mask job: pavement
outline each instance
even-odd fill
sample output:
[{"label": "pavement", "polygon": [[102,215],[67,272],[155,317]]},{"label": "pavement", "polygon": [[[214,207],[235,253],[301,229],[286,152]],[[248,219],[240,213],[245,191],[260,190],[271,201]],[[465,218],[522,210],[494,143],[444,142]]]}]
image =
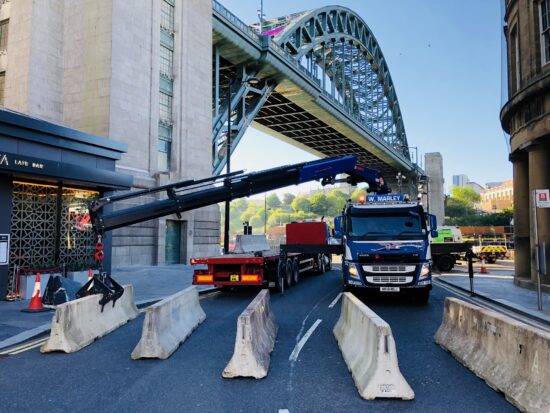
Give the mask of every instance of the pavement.
[{"label": "pavement", "polygon": [[[537,296],[537,292],[518,286],[513,283],[514,271],[514,262],[511,260],[500,260],[495,264],[487,264],[488,274],[480,274],[480,263],[474,263],[474,293],[481,296],[492,300],[550,322],[550,293],[542,293],[542,311],[538,310]],[[457,265],[452,272],[435,274],[435,278],[466,290],[470,291],[470,282],[466,263],[462,261],[462,265]]]},{"label": "pavement", "polygon": [[[396,342],[400,370],[415,392],[415,399],[411,401],[391,400],[364,401],[359,395],[332,332],[340,313],[341,272],[336,269],[323,275],[308,275],[283,295],[271,293],[271,308],[280,325],[267,378],[261,379],[223,379],[221,373],[233,353],[238,316],[259,291],[255,288],[203,295],[200,301],[207,318],[168,360],[132,360],[129,355],[141,336],[143,315],[79,351],[71,354],[59,353],[41,354],[38,348],[31,348],[0,359],[0,404],[5,411],[28,411],[63,412],[76,409],[83,412],[181,412],[280,412],[286,409],[290,412],[443,412],[447,413],[482,412],[505,413],[518,411],[499,394],[435,343],[433,337],[441,322],[445,297],[453,294],[442,288],[435,286],[427,305],[418,305],[388,293],[378,297],[360,297],[391,326]],[[53,378],[38,390],[32,383],[38,371],[41,377]],[[290,357],[304,340],[304,344],[296,358]]]},{"label": "pavement", "polygon": [[[112,271],[113,278],[122,285],[129,284],[134,284],[135,300],[138,305],[156,301],[173,294],[191,285],[193,270],[189,265],[179,265],[147,266],[136,266],[117,268]],[[48,331],[50,328],[53,310],[40,313],[24,313],[20,310],[28,308],[30,299],[11,302],[0,301],[0,349],[14,345]],[[199,291],[212,288],[211,286],[199,286]]]}]

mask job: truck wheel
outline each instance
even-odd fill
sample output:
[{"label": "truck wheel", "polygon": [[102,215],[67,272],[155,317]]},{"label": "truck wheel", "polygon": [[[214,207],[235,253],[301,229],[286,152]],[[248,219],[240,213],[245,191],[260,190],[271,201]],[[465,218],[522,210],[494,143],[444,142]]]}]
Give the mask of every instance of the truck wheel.
[{"label": "truck wheel", "polygon": [[279,260],[276,271],[275,284],[275,286],[276,290],[282,293],[284,292],[284,285],[285,269],[286,267],[281,260]]},{"label": "truck wheel", "polygon": [[487,263],[491,264],[495,264],[496,262],[496,258],[494,257],[489,257],[486,259]]},{"label": "truck wheel", "polygon": [[297,285],[299,281],[300,276],[299,267],[299,260],[295,258],[293,261],[292,266],[292,283],[293,285]]},{"label": "truck wheel", "polygon": [[291,259],[287,259],[286,263],[285,274],[285,288],[290,288],[292,284],[293,272],[293,266],[292,261]]},{"label": "truck wheel", "polygon": [[332,269],[332,255],[330,254],[326,256],[327,260],[328,260],[328,264],[326,264],[325,269],[327,271],[331,271]]},{"label": "truck wheel", "polygon": [[452,270],[454,268],[455,262],[454,258],[450,255],[441,255],[435,260],[435,264],[438,269],[443,272],[448,272]]},{"label": "truck wheel", "polygon": [[317,270],[318,274],[323,274],[325,271],[325,265],[324,258],[324,254],[318,254],[317,259]]}]

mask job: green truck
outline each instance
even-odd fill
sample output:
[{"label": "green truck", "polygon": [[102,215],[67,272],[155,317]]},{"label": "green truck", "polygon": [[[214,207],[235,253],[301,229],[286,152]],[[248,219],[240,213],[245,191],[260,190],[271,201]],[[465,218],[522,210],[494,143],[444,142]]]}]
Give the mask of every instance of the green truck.
[{"label": "green truck", "polygon": [[432,260],[434,264],[440,271],[445,272],[451,271],[454,267],[456,263],[456,260],[464,256],[471,247],[469,243],[463,241],[461,232],[459,228],[452,226],[440,226],[437,231],[439,236],[432,238],[431,243]]}]

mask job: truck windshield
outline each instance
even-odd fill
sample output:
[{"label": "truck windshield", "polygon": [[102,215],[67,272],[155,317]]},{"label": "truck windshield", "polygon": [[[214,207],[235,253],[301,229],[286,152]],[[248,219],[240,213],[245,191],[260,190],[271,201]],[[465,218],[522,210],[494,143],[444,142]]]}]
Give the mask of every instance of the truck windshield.
[{"label": "truck windshield", "polygon": [[349,230],[349,236],[358,239],[423,239],[421,219],[419,214],[415,212],[404,212],[403,214],[395,215],[382,214],[356,215],[351,215]]}]

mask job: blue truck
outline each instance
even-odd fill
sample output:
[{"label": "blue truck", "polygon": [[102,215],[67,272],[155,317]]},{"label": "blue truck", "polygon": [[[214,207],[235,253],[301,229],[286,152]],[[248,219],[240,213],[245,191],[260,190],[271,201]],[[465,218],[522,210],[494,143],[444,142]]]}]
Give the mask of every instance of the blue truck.
[{"label": "blue truck", "polygon": [[410,202],[404,194],[386,194],[384,195],[367,195],[358,203],[348,203],[340,216],[335,218],[335,237],[341,239],[343,251],[342,266],[343,285],[345,290],[360,289],[367,291],[378,291],[382,293],[412,295],[418,302],[427,303],[432,285],[432,259],[430,241],[432,237],[437,237],[437,224],[435,216],[425,212],[422,205],[416,202]]}]

